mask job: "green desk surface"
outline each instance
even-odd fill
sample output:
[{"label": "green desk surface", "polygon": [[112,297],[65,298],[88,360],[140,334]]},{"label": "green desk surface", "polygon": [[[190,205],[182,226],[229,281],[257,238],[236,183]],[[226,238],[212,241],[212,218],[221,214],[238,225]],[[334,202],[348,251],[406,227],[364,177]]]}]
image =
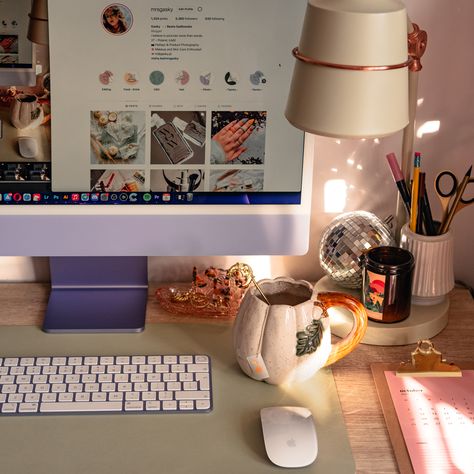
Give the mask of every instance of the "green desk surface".
[{"label": "green desk surface", "polygon": [[291,472],[326,473],[355,473],[355,467],[331,370],[324,369],[309,381],[289,387],[278,387],[255,381],[243,374],[235,361],[232,348],[231,327],[211,324],[149,324],[141,334],[105,334],[70,335],[46,334],[36,327],[0,327],[0,357],[13,356],[173,354],[202,353],[211,355],[214,408],[210,414],[165,414],[49,415],[0,417],[0,472],[7,474],[141,474],[156,473],[254,474],[286,471],[273,465],[266,456],[258,411],[265,406],[292,405],[309,407],[315,418],[319,442],[319,455],[312,465],[302,469],[292,469]]}]

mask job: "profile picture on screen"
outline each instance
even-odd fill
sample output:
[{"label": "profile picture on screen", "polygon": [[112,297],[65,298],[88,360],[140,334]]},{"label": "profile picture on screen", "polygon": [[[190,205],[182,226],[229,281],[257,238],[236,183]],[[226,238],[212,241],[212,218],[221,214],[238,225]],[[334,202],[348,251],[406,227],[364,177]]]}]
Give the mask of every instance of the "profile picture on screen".
[{"label": "profile picture on screen", "polygon": [[114,35],[122,35],[126,33],[131,29],[133,22],[133,16],[130,9],[126,6],[121,4],[111,4],[105,8],[102,14],[102,24],[106,31]]}]

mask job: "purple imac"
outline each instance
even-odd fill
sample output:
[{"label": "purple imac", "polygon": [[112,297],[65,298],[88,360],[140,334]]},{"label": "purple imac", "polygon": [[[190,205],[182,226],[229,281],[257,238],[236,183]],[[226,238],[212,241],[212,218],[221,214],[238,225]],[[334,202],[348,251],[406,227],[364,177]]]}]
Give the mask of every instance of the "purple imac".
[{"label": "purple imac", "polygon": [[[204,0],[191,25],[164,10],[156,22],[140,12],[154,5],[153,0],[129,0],[126,6],[93,1],[49,0],[49,64],[51,97],[40,85],[27,90],[22,113],[31,118],[39,112],[41,119],[27,123],[25,127],[12,125],[9,107],[0,107],[2,130],[0,151],[0,256],[50,257],[51,293],[44,324],[45,332],[140,332],[144,327],[148,287],[147,256],[264,255],[293,255],[306,253],[308,247],[312,177],[313,139],[292,127],[283,116],[294,61],[290,52],[297,42],[307,0],[291,2],[284,0],[245,0],[254,13],[242,19],[241,2]],[[164,29],[184,27],[196,34],[194,44],[177,48],[151,46],[165,42]],[[222,55],[222,44],[234,37],[229,31],[240,32],[244,23],[250,34],[241,36],[240,52],[229,65]],[[125,67],[114,52],[118,44],[129,61]],[[258,26],[266,22],[269,10],[273,12],[272,23],[264,31]],[[1,77],[4,86],[14,85],[14,79]],[[207,21],[212,6],[214,21]],[[80,18],[74,24],[64,18]]]}]

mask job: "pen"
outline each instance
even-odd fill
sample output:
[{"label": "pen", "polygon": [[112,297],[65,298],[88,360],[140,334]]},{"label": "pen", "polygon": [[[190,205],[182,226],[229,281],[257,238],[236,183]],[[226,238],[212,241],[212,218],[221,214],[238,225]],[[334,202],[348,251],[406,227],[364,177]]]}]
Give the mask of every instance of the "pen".
[{"label": "pen", "polygon": [[416,232],[419,234],[423,234],[423,206],[426,188],[425,185],[425,175],[424,171],[419,173],[418,190],[418,202],[417,206],[418,212],[416,226]]},{"label": "pen", "polygon": [[453,203],[451,207],[448,211],[446,216],[442,223],[439,233],[442,234],[448,231],[453,218],[457,210],[458,205],[468,183],[469,182],[472,169],[472,165],[466,173],[457,190]]},{"label": "pen", "polygon": [[420,153],[415,153],[414,165],[413,172],[413,179],[411,199],[410,227],[411,230],[416,233],[417,222],[418,214],[418,205],[419,183],[419,177],[421,161],[421,157]]},{"label": "pen", "polygon": [[422,203],[423,220],[425,225],[426,234],[430,236],[437,235],[437,231],[432,215],[431,208],[428,195],[426,188],[426,180],[425,178],[424,187],[424,194],[423,192],[424,197]]},{"label": "pen", "polygon": [[411,211],[410,198],[410,194],[407,187],[404,177],[400,168],[396,157],[394,153],[389,153],[386,157],[390,167],[393,178],[396,184],[399,191],[401,197],[409,215]]}]

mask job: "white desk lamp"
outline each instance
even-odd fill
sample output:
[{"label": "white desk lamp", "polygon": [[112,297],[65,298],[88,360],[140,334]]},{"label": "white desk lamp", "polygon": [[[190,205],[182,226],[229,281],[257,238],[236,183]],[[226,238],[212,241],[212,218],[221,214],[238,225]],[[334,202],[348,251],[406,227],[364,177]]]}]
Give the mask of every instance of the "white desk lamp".
[{"label": "white desk lamp", "polygon": [[[292,125],[307,132],[319,135],[338,138],[376,138],[390,135],[403,129],[401,168],[405,178],[409,182],[412,163],[418,75],[421,68],[420,59],[426,48],[427,34],[409,21],[405,6],[399,0],[309,0],[299,46],[292,50],[296,60],[286,111],[286,117]],[[409,319],[393,325],[369,322],[369,327],[363,342],[374,344],[393,345],[410,343],[433,336],[446,327],[449,304],[448,300],[441,305],[426,307],[413,306]],[[397,210],[397,233],[406,220],[406,213],[400,198]],[[322,290],[335,289],[327,276],[317,283],[316,288]],[[341,326],[336,328],[335,333],[341,335],[348,332],[348,325],[343,320]]]},{"label": "white desk lamp", "polygon": [[31,11],[29,15],[30,18],[27,36],[29,40],[36,44],[40,44],[45,45],[49,43],[48,26],[48,11],[47,0],[33,0]]},{"label": "white desk lamp", "polygon": [[[403,129],[402,160],[401,170],[408,181],[412,163],[415,115],[417,103],[417,72],[421,70],[420,59],[426,47],[427,34],[409,21],[405,7],[399,0],[309,0],[299,46],[293,50],[296,62],[286,110],[286,117],[295,127],[318,135],[341,138],[378,138],[392,134]],[[399,215],[403,221],[404,211]]]}]

